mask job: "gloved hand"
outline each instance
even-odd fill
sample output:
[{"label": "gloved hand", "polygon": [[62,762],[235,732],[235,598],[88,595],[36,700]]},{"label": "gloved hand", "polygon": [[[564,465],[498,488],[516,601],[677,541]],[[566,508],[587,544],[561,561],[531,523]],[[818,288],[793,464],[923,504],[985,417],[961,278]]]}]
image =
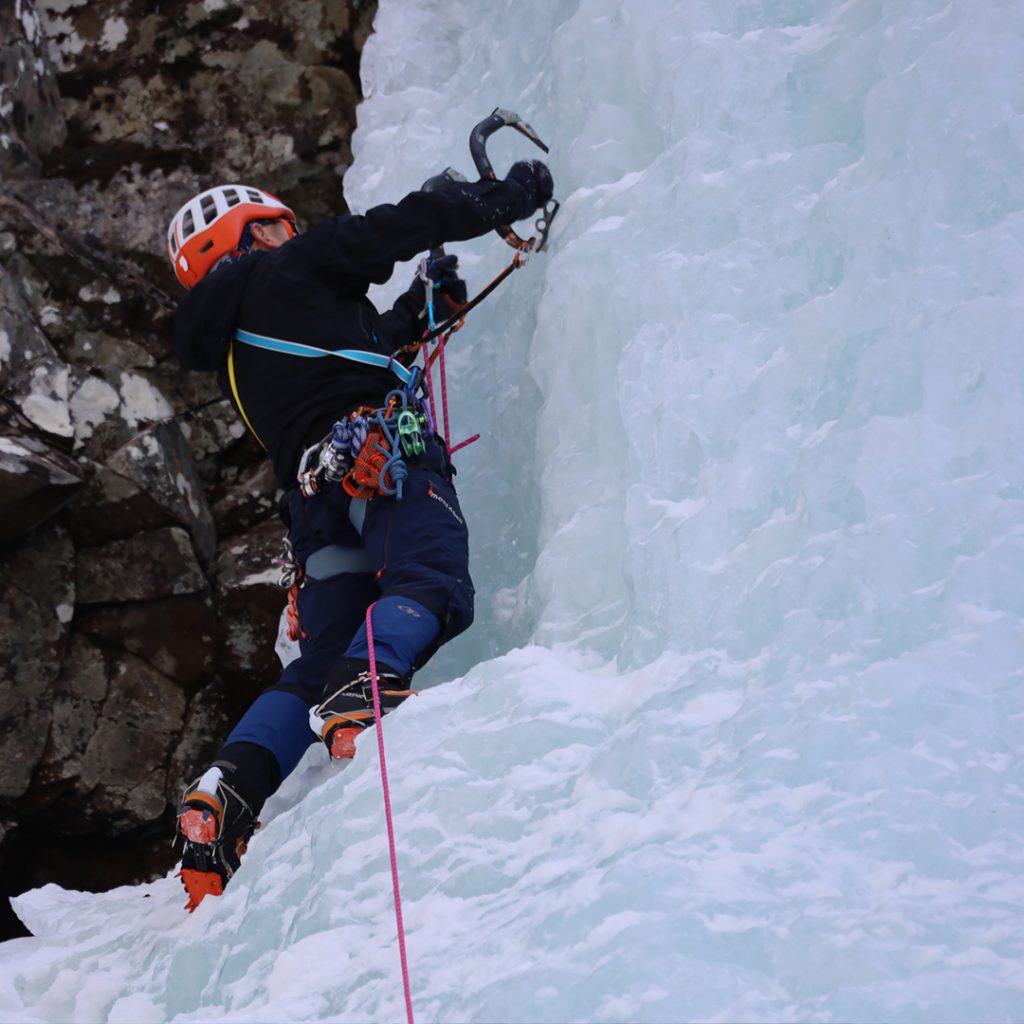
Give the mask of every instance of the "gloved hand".
[{"label": "gloved hand", "polygon": [[465,281],[458,275],[458,256],[454,254],[448,254],[432,259],[428,258],[426,266],[426,274],[434,283],[435,293],[440,293],[447,301],[453,312],[458,307],[465,304],[467,300],[467,287]]},{"label": "gloved hand", "polygon": [[529,216],[542,207],[553,197],[554,189],[552,176],[547,166],[540,159],[517,161],[510,169],[505,180],[518,186],[524,192],[524,205],[517,219],[521,219]]}]

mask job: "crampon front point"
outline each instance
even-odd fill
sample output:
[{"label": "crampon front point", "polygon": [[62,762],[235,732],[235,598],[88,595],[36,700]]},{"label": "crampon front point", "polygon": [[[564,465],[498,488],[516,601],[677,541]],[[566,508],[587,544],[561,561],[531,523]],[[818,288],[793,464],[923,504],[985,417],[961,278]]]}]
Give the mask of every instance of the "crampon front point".
[{"label": "crampon front point", "polygon": [[190,913],[194,912],[206,895],[221,896],[224,890],[223,882],[219,874],[215,871],[205,871],[183,868],[178,874],[189,898],[184,908]]}]

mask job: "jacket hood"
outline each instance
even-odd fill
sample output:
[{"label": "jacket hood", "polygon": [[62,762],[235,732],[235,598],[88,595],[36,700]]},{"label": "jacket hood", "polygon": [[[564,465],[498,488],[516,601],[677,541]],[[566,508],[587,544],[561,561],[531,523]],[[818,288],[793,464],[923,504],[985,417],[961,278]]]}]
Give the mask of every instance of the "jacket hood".
[{"label": "jacket hood", "polygon": [[250,275],[265,253],[254,252],[236,262],[217,269],[195,285],[181,300],[174,315],[172,348],[175,355],[183,367],[190,370],[216,371],[224,364],[237,322],[242,300]]}]

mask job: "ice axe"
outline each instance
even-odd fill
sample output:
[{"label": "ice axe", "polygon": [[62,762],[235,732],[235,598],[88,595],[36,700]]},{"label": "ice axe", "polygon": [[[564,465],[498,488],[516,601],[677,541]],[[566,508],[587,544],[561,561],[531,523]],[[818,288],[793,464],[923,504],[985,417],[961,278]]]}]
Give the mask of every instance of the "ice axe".
[{"label": "ice axe", "polygon": [[[487,140],[502,127],[511,127],[526,137],[545,153],[549,153],[549,148],[540,138],[534,129],[515,113],[498,107],[471,130],[469,144],[471,156],[482,179],[498,180],[486,151]],[[543,208],[542,215],[533,224],[540,237],[522,238],[508,225],[501,225],[495,229],[507,244],[521,252],[545,251],[552,221],[559,208],[559,203],[552,198]]]},{"label": "ice axe", "polygon": [[[560,207],[558,201],[552,198],[544,205],[541,216],[533,223],[538,235],[523,240],[509,225],[498,225],[496,234],[517,251],[512,262],[483,289],[458,311],[430,331],[419,341],[398,351],[414,351],[433,339],[458,329],[467,313],[474,308],[516,269],[523,266],[529,253],[546,250],[552,222]],[[511,127],[521,133],[547,154],[549,148],[539,137],[534,129],[515,113],[499,107],[475,125],[470,134],[469,145],[471,155],[481,180],[498,180],[486,150],[487,140],[502,127]],[[446,185],[467,182],[467,178],[452,167],[448,168],[426,180],[420,190],[427,192],[434,191]],[[445,255],[443,245],[430,249],[430,260]]]},{"label": "ice axe", "polygon": [[[515,113],[499,107],[473,127],[470,133],[469,146],[471,156],[481,179],[498,180],[486,150],[487,140],[502,127],[511,127],[526,137],[545,153],[549,153],[549,148],[540,138],[534,129]],[[551,199],[543,208],[542,214],[534,223],[538,235],[525,240],[518,235],[508,223],[495,228],[496,233],[509,245],[524,255],[534,251],[544,251],[547,247],[551,224],[560,206],[557,200]],[[465,177],[452,167],[448,168],[427,180],[421,188],[429,192],[447,184],[468,181]],[[443,253],[443,249],[431,250],[431,257]]]}]

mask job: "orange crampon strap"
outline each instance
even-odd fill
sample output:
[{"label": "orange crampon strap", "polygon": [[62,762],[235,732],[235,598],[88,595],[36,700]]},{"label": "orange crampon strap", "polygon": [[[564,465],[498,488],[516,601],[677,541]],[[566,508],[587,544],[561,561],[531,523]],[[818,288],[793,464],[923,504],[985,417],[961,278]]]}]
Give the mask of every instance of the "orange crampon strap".
[{"label": "orange crampon strap", "polygon": [[[223,810],[219,801],[205,793],[197,792],[190,797],[190,805],[179,816],[179,830],[184,837],[192,842],[205,845],[214,842],[219,834],[221,817]],[[193,804],[202,802],[208,806],[198,808]]]}]

